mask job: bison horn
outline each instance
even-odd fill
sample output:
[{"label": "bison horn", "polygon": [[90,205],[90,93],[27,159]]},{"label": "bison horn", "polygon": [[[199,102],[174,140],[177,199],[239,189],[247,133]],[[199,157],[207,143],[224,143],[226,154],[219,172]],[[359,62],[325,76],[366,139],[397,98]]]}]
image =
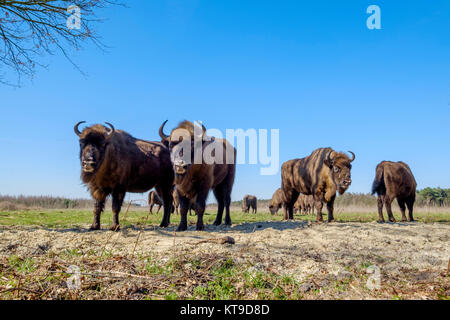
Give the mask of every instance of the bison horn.
[{"label": "bison horn", "polygon": [[352,157],[351,161],[352,163],[355,159],[355,155],[352,151],[348,151],[351,155],[352,153]]},{"label": "bison horn", "polygon": [[115,129],[113,125],[111,123],[107,122],[104,123],[110,127],[111,128],[107,131],[108,137],[110,137],[115,133]]},{"label": "bison horn", "polygon": [[159,130],[159,134],[162,140],[163,141],[167,141],[169,140],[169,136],[165,134],[164,133],[163,129],[165,125],[168,121],[169,120],[167,120],[163,122]]},{"label": "bison horn", "polygon": [[87,122],[85,121],[81,121],[77,123],[74,127],[74,131],[77,136],[80,136],[81,134],[81,132],[80,132],[78,127],[83,123]]}]

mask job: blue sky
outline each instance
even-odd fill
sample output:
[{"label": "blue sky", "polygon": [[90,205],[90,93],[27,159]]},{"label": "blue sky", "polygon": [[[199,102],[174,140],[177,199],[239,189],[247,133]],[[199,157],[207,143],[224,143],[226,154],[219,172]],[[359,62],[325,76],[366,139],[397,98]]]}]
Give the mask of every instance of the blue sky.
[{"label": "blue sky", "polygon": [[[100,14],[108,19],[98,29],[109,49],[103,52],[90,45],[72,55],[73,59],[88,76],[84,77],[60,55],[42,58],[49,65],[48,69],[40,69],[32,81],[24,81],[22,88],[0,87],[0,194],[50,195],[72,197],[88,197],[85,187],[81,186],[77,139],[72,129],[75,122],[82,120],[95,123],[107,121],[139,138],[158,140],[158,126],[167,118],[169,129],[184,119],[202,119],[207,128],[280,129],[280,162],[307,155],[316,148],[330,146],[337,150],[352,150],[357,155],[352,169],[353,181],[348,192],[369,192],[377,163],[383,160],[402,160],[410,164],[420,188],[428,186],[450,187],[450,171],[446,165],[450,156],[449,140],[450,100],[450,1],[245,1],[167,0],[127,1],[129,8],[106,9]],[[268,199],[281,182],[280,174],[261,177],[259,165],[239,165],[232,197],[237,201],[247,192]],[[382,30],[368,30],[366,8],[374,3],[381,8]]]}]

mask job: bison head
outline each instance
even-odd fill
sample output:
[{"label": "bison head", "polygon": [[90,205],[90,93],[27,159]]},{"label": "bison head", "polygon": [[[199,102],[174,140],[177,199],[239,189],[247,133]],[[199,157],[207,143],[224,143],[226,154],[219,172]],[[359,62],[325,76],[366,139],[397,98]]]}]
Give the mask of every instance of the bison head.
[{"label": "bison head", "polygon": [[100,166],[105,156],[106,150],[108,143],[115,132],[114,126],[106,122],[110,129],[102,125],[96,125],[83,129],[81,133],[78,128],[80,124],[85,123],[85,121],[80,121],[74,127],[74,132],[79,137],[80,149],[80,160],[82,168],[82,173],[83,177],[88,177],[94,174]]},{"label": "bison head", "polygon": [[343,194],[348,188],[352,182],[351,177],[351,169],[352,167],[351,162],[353,162],[355,158],[355,154],[350,151],[348,152],[352,154],[352,158],[350,158],[342,152],[330,151],[327,155],[324,162],[331,170],[331,175],[332,179],[336,185],[338,190],[339,194]]},{"label": "bison head", "polygon": [[278,206],[275,206],[272,204],[269,205],[269,210],[272,215],[275,215],[277,212],[279,208]]},{"label": "bison head", "polygon": [[164,144],[169,147],[174,171],[176,175],[182,176],[187,172],[195,160],[195,153],[200,150],[201,151],[203,141],[206,139],[206,129],[202,124],[202,128],[193,124],[191,121],[184,121],[179,124],[177,128],[173,129],[170,135],[166,135],[163,130],[167,120],[160,126],[159,134]]}]

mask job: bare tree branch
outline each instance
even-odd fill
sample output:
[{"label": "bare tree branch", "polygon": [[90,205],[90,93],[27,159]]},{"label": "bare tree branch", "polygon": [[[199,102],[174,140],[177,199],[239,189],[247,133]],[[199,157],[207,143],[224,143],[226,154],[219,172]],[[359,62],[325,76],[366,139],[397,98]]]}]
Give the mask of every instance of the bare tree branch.
[{"label": "bare tree branch", "polygon": [[[38,61],[39,57],[48,54],[52,55],[56,52],[61,52],[75,68],[82,72],[80,68],[73,62],[68,53],[68,49],[81,50],[81,44],[89,40],[101,49],[105,48],[92,26],[102,21],[96,14],[98,10],[109,5],[119,5],[115,0],[24,0],[20,1],[12,0],[0,0],[0,83],[12,85],[20,85],[22,76],[34,77],[36,66],[46,67]],[[4,72],[12,70],[17,76],[17,82],[2,78]],[[80,11],[81,16],[77,16],[75,9]],[[70,6],[75,6],[72,11],[67,10]]]}]

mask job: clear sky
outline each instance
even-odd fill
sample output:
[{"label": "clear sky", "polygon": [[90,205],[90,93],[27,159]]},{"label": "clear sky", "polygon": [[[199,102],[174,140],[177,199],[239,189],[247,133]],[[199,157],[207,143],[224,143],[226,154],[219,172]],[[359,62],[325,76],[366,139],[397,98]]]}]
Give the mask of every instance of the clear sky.
[{"label": "clear sky", "polygon": [[[450,187],[450,170],[448,166],[450,155],[450,4],[449,0],[417,1],[331,1],[163,0],[127,1],[129,8],[120,7],[103,11],[101,15],[108,18],[98,29],[109,49],[105,53],[90,45],[72,57],[88,77],[84,77],[60,55],[43,58],[49,69],[40,69],[32,81],[24,81],[22,88],[0,87],[0,194],[50,195],[72,197],[88,197],[85,187],[81,186],[77,136],[73,132],[73,124],[82,120],[94,123],[107,121],[139,138],[159,141],[158,129],[163,120],[169,119],[168,130],[184,119],[202,120],[207,128],[280,129],[280,162],[310,154],[315,148],[331,146],[336,150],[352,150],[356,155],[349,192],[369,192],[377,163],[383,160],[403,160],[410,165],[420,188],[428,186]],[[239,165],[232,197],[235,201],[247,193],[268,199],[280,185],[281,175],[261,176],[259,165]],[[366,7],[376,3],[381,9],[381,30],[368,30]]]}]

